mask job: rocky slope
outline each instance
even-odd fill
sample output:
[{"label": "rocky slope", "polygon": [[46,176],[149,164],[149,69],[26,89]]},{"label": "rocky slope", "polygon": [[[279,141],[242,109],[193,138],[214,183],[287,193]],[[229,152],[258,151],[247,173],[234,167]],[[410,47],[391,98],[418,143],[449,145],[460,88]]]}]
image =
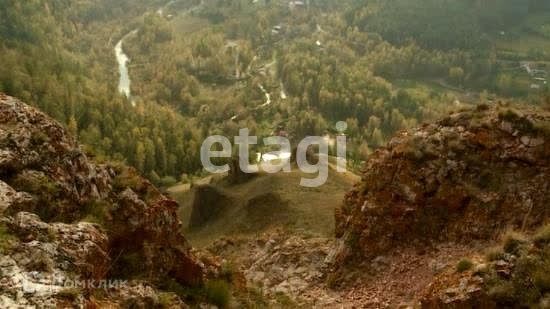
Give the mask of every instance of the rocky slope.
[{"label": "rocky slope", "polygon": [[[129,304],[152,304],[159,301],[152,282],[165,278],[171,278],[183,285],[201,284],[206,267],[194,257],[184,237],[179,233],[180,225],[176,212],[178,204],[167,198],[132,169],[122,166],[95,163],[87,158],[73,138],[67,135],[63,127],[40,112],[11,97],[0,95],[0,307],[22,306],[50,307],[107,304],[124,307]],[[93,288],[111,281],[121,283],[113,286],[99,297]]]},{"label": "rocky slope", "polygon": [[519,307],[550,308],[550,225],[546,225],[531,237],[515,233],[510,233],[505,236],[502,244],[487,251],[485,256],[475,255],[469,259],[461,260],[455,269],[449,269],[438,275],[426,289],[421,297],[420,304],[425,308],[438,308],[445,307],[464,308],[468,307],[483,308],[500,308],[504,307],[513,308]]},{"label": "rocky slope", "polygon": [[[546,227],[535,234],[530,233],[549,221],[550,191],[550,113],[526,109],[519,111],[507,106],[486,107],[455,113],[439,122],[397,135],[386,148],[377,151],[367,163],[361,181],[347,194],[343,205],[336,213],[336,240],[311,227],[320,224],[320,204],[311,205],[313,196],[326,198],[347,187],[349,180],[328,184],[324,192],[305,192],[300,188],[280,199],[274,179],[289,193],[289,177],[301,177],[297,174],[266,177],[228,187],[237,196],[249,196],[243,203],[243,219],[262,225],[266,217],[273,223],[261,229],[240,229],[242,235],[225,237],[207,246],[212,256],[192,250],[183,236],[177,214],[178,204],[166,197],[132,169],[116,164],[98,164],[89,159],[61,126],[43,114],[13,98],[0,94],[0,307],[90,307],[185,308],[189,293],[211,293],[190,288],[212,277],[231,282],[233,297],[228,306],[249,307],[383,308],[388,307],[460,308],[529,305],[545,308],[550,302],[550,228]],[[302,231],[284,225],[280,228],[271,213],[287,201],[295,207],[315,207],[316,215],[301,223]],[[223,198],[208,186],[201,186],[202,193],[192,200],[193,210],[202,209],[191,217],[199,227],[210,220],[208,208]],[[520,230],[528,235],[507,234],[502,245],[487,254],[483,252],[508,230]],[[330,211],[336,201],[331,200],[323,210]],[[259,182],[262,191],[253,186]]]},{"label": "rocky slope", "polygon": [[338,258],[373,258],[398,246],[426,246],[445,241],[467,242],[492,238],[508,228],[527,229],[541,225],[550,216],[550,114],[546,112],[525,110],[519,111],[506,107],[492,108],[480,106],[475,110],[455,113],[437,123],[425,125],[415,130],[401,133],[391,140],[387,148],[379,150],[368,161],[361,181],[347,194],[344,206],[337,213],[337,236],[343,239],[345,243]]},{"label": "rocky slope", "polygon": [[[230,234],[211,244],[208,249],[234,267],[239,275],[240,284],[263,294],[263,299],[251,306],[322,308],[467,308],[473,307],[494,308],[527,305],[547,307],[550,290],[550,277],[542,275],[549,272],[548,241],[536,244],[521,240],[521,251],[499,249],[498,258],[485,258],[485,250],[497,243],[502,234],[510,230],[521,230],[528,234],[548,221],[550,213],[549,170],[550,138],[550,112],[523,108],[519,111],[504,105],[490,107],[481,105],[474,109],[457,112],[440,121],[397,135],[385,149],[378,150],[367,163],[362,178],[346,196],[343,207],[336,211],[336,240],[310,230],[268,229],[263,233]],[[257,209],[257,217],[274,218],[271,212],[283,203],[271,195],[269,207]],[[322,210],[312,198],[299,201],[301,205],[315,205],[318,225]],[[315,194],[335,194],[337,186],[324,186]],[[214,205],[199,198],[194,200],[193,208]],[[284,184],[292,183],[286,175],[282,175]],[[245,190],[244,198],[254,191]],[[248,294],[246,300],[255,299]]]},{"label": "rocky slope", "polygon": [[[326,260],[333,267],[328,279],[335,281],[367,307],[418,306],[432,308],[452,308],[515,306],[534,304],[518,298],[502,303],[488,297],[491,279],[457,273],[457,263],[489,265],[491,269],[507,268],[509,278],[514,277],[512,269],[519,258],[509,254],[492,262],[484,262],[483,251],[508,231],[516,230],[528,233],[548,222],[550,207],[550,112],[525,108],[519,110],[503,105],[492,107],[481,105],[475,109],[457,112],[434,124],[428,124],[414,130],[400,133],[383,149],[376,151],[366,164],[362,179],[347,195],[343,206],[336,211],[336,224],[337,244]],[[543,271],[548,264],[547,247],[527,246],[524,261],[536,256]],[[525,287],[504,282],[505,294],[517,293]],[[550,291],[546,285],[547,276],[540,290],[531,291],[540,298]],[[516,272],[525,279],[524,262]],[[361,273],[356,280],[345,280],[353,274]]]}]

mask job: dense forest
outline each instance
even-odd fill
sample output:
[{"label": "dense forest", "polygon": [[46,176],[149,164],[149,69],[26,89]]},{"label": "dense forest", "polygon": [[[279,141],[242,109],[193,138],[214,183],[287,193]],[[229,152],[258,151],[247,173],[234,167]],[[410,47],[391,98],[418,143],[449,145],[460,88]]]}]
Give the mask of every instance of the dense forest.
[{"label": "dense forest", "polygon": [[[213,0],[135,1],[0,0],[0,59],[0,90],[37,106],[63,123],[87,146],[90,153],[100,158],[126,161],[158,184],[171,184],[188,174],[201,173],[199,148],[205,136],[212,134],[232,136],[245,126],[262,138],[284,129],[295,141],[307,135],[332,135],[336,121],[345,120],[348,124],[350,163],[359,163],[374,149],[383,145],[394,132],[432,119],[445,112],[473,102],[492,102],[505,98],[536,102],[547,91],[546,76],[550,61],[550,8],[546,1],[482,0],[307,1],[302,5],[291,5],[286,1]],[[131,99],[117,91],[118,75],[113,46],[134,28],[138,32],[124,40],[123,49],[130,58]]]}]

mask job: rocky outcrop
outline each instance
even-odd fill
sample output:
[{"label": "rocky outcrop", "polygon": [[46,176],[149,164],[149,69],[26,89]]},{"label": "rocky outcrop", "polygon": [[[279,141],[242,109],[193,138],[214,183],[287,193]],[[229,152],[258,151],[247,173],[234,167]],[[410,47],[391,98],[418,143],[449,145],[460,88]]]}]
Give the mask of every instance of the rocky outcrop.
[{"label": "rocky outcrop", "polygon": [[336,232],[342,245],[332,261],[339,265],[354,258],[374,258],[396,247],[413,246],[417,248],[444,241],[468,242],[478,239],[488,239],[507,228],[517,228],[528,229],[544,222],[549,217],[550,191],[550,115],[546,112],[527,109],[520,111],[504,106],[491,108],[481,105],[475,110],[457,112],[434,124],[428,124],[414,130],[400,133],[390,141],[387,147],[376,151],[367,162],[361,181],[347,194],[344,205],[336,214]]},{"label": "rocky outcrop", "polygon": [[314,307],[324,308],[341,307],[342,297],[334,291],[330,291],[324,287],[323,278],[324,262],[332,244],[332,239],[313,237],[304,237],[297,235],[291,235],[281,230],[271,230],[257,235],[253,239],[243,238],[233,238],[225,237],[218,240],[210,246],[209,250],[215,254],[230,259],[234,264],[240,266],[246,283],[249,287],[256,288],[260,287],[266,297],[272,301],[269,307],[281,307],[276,301],[278,294],[280,298],[288,297],[297,303],[286,304],[282,307]]},{"label": "rocky outcrop", "polygon": [[491,248],[484,258],[472,258],[472,266],[467,270],[460,272],[455,268],[448,269],[437,277],[426,289],[420,298],[420,304],[425,308],[547,308],[550,304],[550,265],[549,261],[550,247],[550,226],[546,226],[530,240],[519,235],[506,236],[503,246]]},{"label": "rocky outcrop", "polygon": [[[187,242],[180,232],[180,224],[176,212],[178,204],[162,195],[151,183],[140,177],[135,170],[120,165],[96,164],[87,158],[73,138],[67,135],[62,126],[42,113],[13,98],[0,94],[0,220],[4,226],[2,238],[10,239],[2,244],[0,288],[3,296],[0,303],[41,306],[59,298],[51,296],[62,290],[63,280],[52,281],[47,278],[80,278],[90,280],[132,279],[137,276],[148,279],[155,279],[167,276],[187,285],[200,283],[203,279],[203,265],[195,259]],[[23,286],[28,283],[45,293],[33,293],[28,298],[23,290]],[[82,302],[86,295],[80,294],[74,297],[77,304]]]},{"label": "rocky outcrop", "polygon": [[[11,232],[14,238],[8,249],[0,257],[0,289],[3,295],[0,301],[0,305],[8,306],[12,303],[24,306],[55,307],[57,296],[78,280],[98,281],[105,278],[111,264],[111,260],[107,254],[109,245],[107,237],[97,225],[89,223],[67,224],[59,223],[49,224],[42,221],[37,215],[20,211],[15,216],[2,218],[3,222]],[[78,302],[85,301],[82,297],[76,296],[74,300]]]}]

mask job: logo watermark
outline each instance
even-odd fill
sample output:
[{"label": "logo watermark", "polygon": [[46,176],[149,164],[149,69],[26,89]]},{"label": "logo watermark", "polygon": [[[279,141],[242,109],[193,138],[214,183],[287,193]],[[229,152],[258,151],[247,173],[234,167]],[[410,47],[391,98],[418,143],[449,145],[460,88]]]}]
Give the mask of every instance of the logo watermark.
[{"label": "logo watermark", "polygon": [[92,279],[70,278],[61,275],[52,275],[43,275],[38,279],[24,278],[22,281],[22,288],[24,293],[35,294],[33,293],[52,294],[65,290],[76,289],[76,290],[93,289],[102,289],[106,290],[123,288],[129,284],[126,280],[107,279],[97,280]]},{"label": "logo watermark", "polygon": [[[329,143],[334,144],[336,151],[336,172],[341,173],[347,172],[346,144],[347,140],[344,132],[347,128],[346,122],[341,121],[336,124],[336,129],[339,133],[333,142],[326,137],[316,136],[308,136],[301,140],[297,145],[295,157],[298,168],[303,172],[309,174],[317,174],[316,178],[301,178],[300,185],[306,187],[319,187],[327,182],[329,171]],[[262,154],[260,164],[250,164],[250,145],[258,145],[258,136],[250,136],[250,129],[244,128],[239,130],[239,135],[234,137],[234,144],[238,146],[239,169],[245,173],[256,173],[261,170],[268,173],[291,172],[291,161],[292,153],[291,144],[288,138],[281,136],[271,136],[263,139],[263,145],[268,146],[276,146],[279,150]],[[227,137],[219,135],[207,137],[202,144],[200,153],[201,161],[205,170],[211,173],[224,173],[230,170],[229,164],[216,165],[212,162],[212,158],[231,158],[233,153],[233,146]],[[308,153],[309,149],[316,149],[317,162],[313,164],[308,161]],[[211,150],[216,145],[220,145],[221,150]]]}]

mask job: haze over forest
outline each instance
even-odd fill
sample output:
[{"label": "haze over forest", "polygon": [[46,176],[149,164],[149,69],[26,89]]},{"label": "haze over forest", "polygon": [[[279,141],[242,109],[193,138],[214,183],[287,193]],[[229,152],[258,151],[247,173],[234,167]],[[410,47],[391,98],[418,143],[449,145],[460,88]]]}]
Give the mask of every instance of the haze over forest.
[{"label": "haze over forest", "polygon": [[[3,1],[0,22],[2,66],[0,73],[0,90],[35,105],[66,125],[95,155],[127,162],[158,183],[159,179],[171,182],[184,174],[194,174],[202,171],[197,151],[205,136],[217,133],[233,137],[239,128],[247,127],[258,136],[268,136],[279,127],[295,138],[330,133],[336,121],[349,121],[350,157],[359,162],[367,154],[384,143],[395,132],[436,118],[458,104],[509,98],[534,101],[549,88],[545,82],[549,47],[548,4],[544,1],[312,1],[308,2],[260,1],[104,1]],[[124,38],[121,49],[128,58],[130,90],[121,94],[118,88],[120,74],[114,48]],[[266,93],[270,94],[272,105],[257,108],[266,102]]]},{"label": "haze over forest", "polygon": [[[550,307],[549,211],[550,95],[550,0],[0,0],[0,280],[0,307],[76,307],[80,305],[169,308],[213,304],[221,308],[400,307],[446,308],[456,304],[466,307]],[[250,148],[251,163],[287,160],[292,166],[290,173],[244,173],[237,168],[237,146],[231,158],[214,159],[214,163],[231,165],[228,173],[210,174],[201,161],[201,146],[208,136],[225,136],[232,142],[244,127],[261,141]],[[17,297],[21,282],[39,282],[32,271],[105,280],[122,279],[152,287],[145,294],[126,287],[100,295],[87,289],[38,292],[22,300]],[[316,189],[298,186],[306,173],[296,167],[295,148],[307,136],[319,136],[328,142],[328,155],[307,152],[309,162],[327,160],[328,180]],[[260,142],[271,136],[288,138],[293,153],[267,154],[278,149]],[[346,173],[337,169],[338,138],[346,137]],[[74,269],[57,263],[61,248],[70,248]],[[85,235],[73,244],[63,237],[68,234]],[[30,256],[40,261],[30,266],[20,256]],[[491,257],[483,251],[488,247],[498,247]],[[29,248],[30,241],[38,241],[41,250]],[[86,248],[83,238],[95,244]]]}]

